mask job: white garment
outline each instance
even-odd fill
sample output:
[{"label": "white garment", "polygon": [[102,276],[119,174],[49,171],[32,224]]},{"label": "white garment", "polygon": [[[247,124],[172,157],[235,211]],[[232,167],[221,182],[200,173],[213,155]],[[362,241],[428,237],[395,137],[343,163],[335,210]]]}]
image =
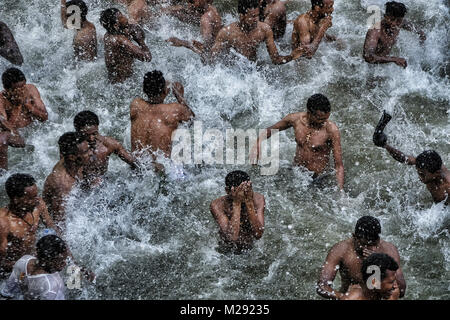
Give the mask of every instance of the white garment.
[{"label": "white garment", "polygon": [[57,272],[50,274],[29,275],[27,271],[27,266],[29,261],[36,258],[30,255],[25,255],[16,262],[13,268],[13,270],[8,280],[3,283],[1,290],[1,295],[9,298],[31,300],[65,300],[65,293],[64,295],[65,288],[64,283],[58,271]]}]

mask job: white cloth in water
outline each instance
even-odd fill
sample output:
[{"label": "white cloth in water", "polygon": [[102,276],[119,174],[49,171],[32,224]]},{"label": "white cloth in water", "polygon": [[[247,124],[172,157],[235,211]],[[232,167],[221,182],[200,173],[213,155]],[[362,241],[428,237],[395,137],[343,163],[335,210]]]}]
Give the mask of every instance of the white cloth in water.
[{"label": "white cloth in water", "polygon": [[16,262],[13,268],[13,270],[8,280],[3,283],[1,290],[1,295],[11,298],[20,300],[24,299],[27,300],[65,300],[65,286],[59,272],[48,274],[29,275],[27,271],[27,266],[29,261],[36,258],[30,255],[25,255]]}]

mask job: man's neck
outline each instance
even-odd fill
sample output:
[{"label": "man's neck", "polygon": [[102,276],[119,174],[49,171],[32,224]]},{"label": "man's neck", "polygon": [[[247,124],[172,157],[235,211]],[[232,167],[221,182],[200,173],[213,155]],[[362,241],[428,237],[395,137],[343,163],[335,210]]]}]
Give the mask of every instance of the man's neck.
[{"label": "man's neck", "polygon": [[148,98],[147,102],[150,104],[155,105],[159,104],[163,104],[165,99],[165,97],[163,97],[159,96],[161,97],[149,98]]},{"label": "man's neck", "polygon": [[28,211],[25,211],[22,207],[14,205],[15,204],[10,203],[8,207],[8,210],[14,215],[20,218],[24,218],[28,213]]},{"label": "man's neck", "polygon": [[74,162],[72,162],[64,160],[64,167],[68,175],[72,177],[74,179],[79,179],[80,177],[80,167]]}]

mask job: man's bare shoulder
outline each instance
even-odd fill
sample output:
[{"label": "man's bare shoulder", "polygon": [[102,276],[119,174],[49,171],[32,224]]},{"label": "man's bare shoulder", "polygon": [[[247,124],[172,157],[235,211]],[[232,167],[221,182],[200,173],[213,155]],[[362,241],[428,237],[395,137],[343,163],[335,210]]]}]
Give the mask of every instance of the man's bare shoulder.
[{"label": "man's bare shoulder", "polygon": [[339,129],[336,123],[332,121],[328,120],[327,119],[326,125],[327,131],[328,131],[332,133],[340,132],[339,131]]},{"label": "man's bare shoulder", "polygon": [[300,15],[294,20],[293,25],[294,23],[294,27],[300,27],[302,25],[307,25],[307,24],[309,21],[309,15],[306,14],[308,13],[305,13]]},{"label": "man's bare shoulder", "polygon": [[202,20],[204,19],[209,21],[214,22],[219,19],[221,19],[220,15],[218,11],[214,6],[210,5],[207,11],[203,14],[201,18]]},{"label": "man's bare shoulder", "polygon": [[329,251],[342,257],[346,254],[345,253],[352,249],[352,238],[350,238],[339,242],[334,245],[333,246]]},{"label": "man's bare shoulder", "polygon": [[351,285],[348,290],[347,293],[345,293],[343,298],[340,300],[363,300],[363,295],[362,288],[360,287],[361,286],[357,284],[355,285]]},{"label": "man's bare shoulder", "polygon": [[397,247],[393,244],[389,242],[382,240],[380,240],[380,245],[385,253],[392,256],[393,255],[397,256],[398,255],[398,251]]},{"label": "man's bare shoulder", "polygon": [[6,208],[0,208],[0,221],[6,222],[5,221],[6,217],[7,218],[9,210]]},{"label": "man's bare shoulder", "polygon": [[227,196],[223,196],[216,199],[211,202],[210,207],[211,212],[220,211],[222,211],[223,210],[226,197]]},{"label": "man's bare shoulder", "polygon": [[52,185],[57,184],[67,176],[67,172],[64,166],[64,159],[60,159],[55,165],[52,170],[50,174],[46,177],[45,185],[49,184]]}]

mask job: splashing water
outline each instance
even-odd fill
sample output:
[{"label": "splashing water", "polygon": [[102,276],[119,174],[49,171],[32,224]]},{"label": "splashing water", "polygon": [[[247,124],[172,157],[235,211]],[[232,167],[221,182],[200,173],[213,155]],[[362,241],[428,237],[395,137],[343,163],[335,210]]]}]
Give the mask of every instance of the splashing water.
[{"label": "splashing water", "polygon": [[[259,51],[259,62],[255,64],[239,58],[230,68],[222,65],[204,66],[195,54],[185,49],[170,47],[164,40],[172,36],[199,40],[199,29],[164,16],[144,29],[154,59],[149,63],[135,62],[135,75],[124,84],[112,86],[107,81],[102,38],[104,31],[98,20],[100,11],[112,5],[104,1],[90,1],[88,19],[96,25],[99,42],[99,60],[76,67],[72,63],[72,32],[61,28],[58,3],[52,1],[0,0],[0,19],[12,29],[26,62],[22,68],[29,82],[37,85],[49,113],[49,122],[26,129],[24,134],[28,144],[34,145],[34,152],[10,148],[10,173],[25,172],[33,174],[41,191],[45,179],[58,159],[57,138],[65,132],[73,130],[72,122],[75,114],[85,109],[93,110],[100,117],[100,133],[115,137],[130,149],[129,105],[133,98],[142,95],[142,80],[145,72],[159,68],[168,80],[181,81],[185,86],[186,98],[199,120],[209,128],[263,128],[271,125],[289,113],[305,110],[306,98],[317,92],[325,93],[332,103],[331,119],[340,127],[346,173],[346,196],[337,195],[334,176],[325,181],[325,186],[311,186],[309,175],[291,167],[295,144],[292,130],[280,134],[281,168],[276,176],[262,176],[248,165],[239,167],[250,172],[255,190],[266,196],[265,233],[250,252],[235,257],[217,253],[218,228],[209,211],[210,201],[224,194],[224,177],[234,166],[206,166],[200,169],[186,167],[181,179],[175,173],[164,181],[150,170],[139,178],[118,158],[112,156],[105,186],[88,194],[75,189],[67,204],[67,239],[75,257],[98,275],[96,284],[83,283],[83,290],[71,290],[69,297],[75,299],[316,299],[315,286],[322,263],[333,244],[351,236],[356,220],[363,215],[377,216],[382,224],[382,238],[398,246],[407,283],[406,299],[449,299],[450,260],[449,239],[449,208],[434,203],[414,169],[397,163],[383,150],[372,145],[372,133],[384,108],[394,116],[386,130],[391,144],[414,156],[426,149],[436,149],[446,165],[450,165],[450,136],[448,34],[449,16],[445,1],[403,0],[409,10],[407,17],[425,30],[428,39],[422,47],[416,34],[402,31],[393,53],[408,58],[408,68],[404,70],[394,65],[367,65],[362,58],[362,48],[366,32],[367,6],[381,1],[336,0],[332,31],[346,42],[346,49],[338,50],[334,44],[322,43],[313,59],[273,67],[263,45]],[[236,18],[236,2],[215,1],[227,24]],[[299,1],[288,4],[288,20],[309,9],[309,1]],[[288,25],[286,34],[278,46],[284,54],[289,53],[292,25]],[[0,59],[0,72],[10,66],[4,59]],[[176,171],[176,166],[167,163],[168,172]],[[2,193],[2,206],[7,204],[6,194]],[[0,177],[0,184],[4,184],[8,175]]]}]

